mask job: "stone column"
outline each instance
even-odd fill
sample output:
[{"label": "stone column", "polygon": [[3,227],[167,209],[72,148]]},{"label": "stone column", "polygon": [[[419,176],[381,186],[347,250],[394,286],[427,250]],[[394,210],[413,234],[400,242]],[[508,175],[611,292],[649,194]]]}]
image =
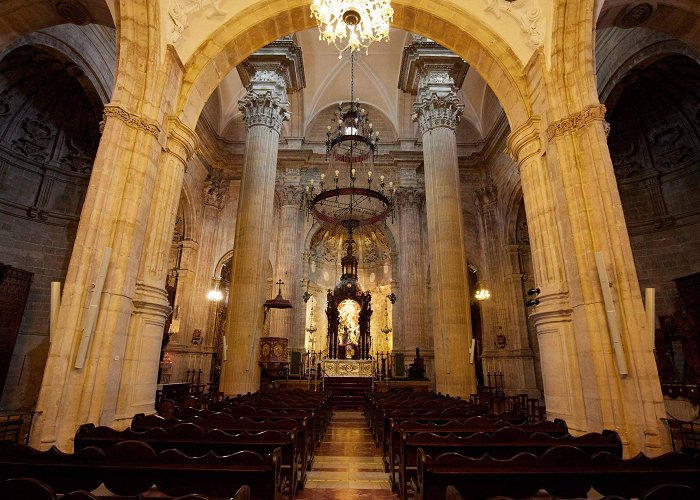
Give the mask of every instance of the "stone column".
[{"label": "stone column", "polygon": [[469,349],[472,337],[464,238],[463,216],[459,190],[460,182],[459,178],[455,129],[464,107],[458,101],[453,80],[446,71],[435,71],[425,72],[420,81],[418,97],[414,105],[414,118],[418,123],[422,135],[425,173],[426,207],[432,285],[432,327],[434,338],[436,390],[456,396],[467,397],[476,391],[474,368],[469,363]]},{"label": "stone column", "polygon": [[[531,314],[537,328],[548,417],[566,418],[571,430],[583,432],[613,429],[620,434],[627,456],[641,451],[653,455],[668,449],[668,439],[661,419],[665,414],[653,352],[653,343],[645,327],[644,310],[611,162],[607,150],[603,120],[604,107],[592,104],[581,112],[551,124],[547,130],[548,144],[542,140],[538,120],[534,119],[515,130],[509,140],[509,148],[519,162],[535,269],[541,300]],[[611,293],[626,367],[620,364],[614,353],[594,252],[603,253]],[[547,156],[542,153],[542,143],[547,144]]]},{"label": "stone column", "polygon": [[244,114],[247,130],[244,164],[240,192],[232,262],[230,294],[226,328],[227,348],[227,361],[223,362],[220,387],[224,393],[233,395],[259,389],[260,369],[258,365],[258,340],[263,328],[264,303],[267,284],[266,271],[269,257],[278,148],[281,125],[289,116],[284,76],[275,71],[260,70],[251,79],[247,94],[239,103],[239,108]]},{"label": "stone column", "polygon": [[301,258],[299,243],[299,223],[301,215],[301,202],[303,190],[299,184],[299,179],[290,179],[288,175],[285,184],[279,191],[280,195],[280,215],[277,251],[277,271],[274,277],[283,280],[282,295],[292,303],[293,309],[272,311],[271,336],[282,337],[289,339],[289,349],[304,350],[304,331],[295,330],[296,323],[295,319],[299,311],[303,310],[303,304],[299,287],[299,265]]},{"label": "stone column", "polygon": [[[136,283],[136,292],[133,299],[134,311],[130,322],[121,381],[118,397],[110,398],[117,407],[113,426],[120,427],[128,426],[134,414],[153,412],[161,347],[165,322],[171,310],[164,287],[167,271],[168,255],[171,247],[177,211],[187,162],[194,152],[198,141],[196,134],[178,120],[171,120],[165,151],[161,156],[153,199],[146,232],[146,238]],[[104,422],[111,420],[105,411]]]},{"label": "stone column", "polygon": [[[151,117],[133,113],[117,104],[105,105],[105,124],[84,204],[64,287],[55,336],[50,346],[31,437],[31,444],[38,448],[47,448],[54,444],[67,451],[79,423],[90,422],[110,425],[114,414],[114,402],[120,382],[135,294],[140,258],[144,244],[161,158],[161,127]],[[88,310],[103,259],[109,254],[111,249],[101,296],[97,298],[98,308],[84,366],[76,368],[76,354],[91,315]]]},{"label": "stone column", "polygon": [[424,315],[425,282],[423,274],[424,267],[420,225],[420,208],[423,202],[423,192],[415,186],[399,187],[398,193],[399,219],[399,242],[398,269],[400,294],[399,294],[401,318],[400,324],[403,340],[402,345],[396,346],[404,352],[407,363],[411,362],[415,354],[415,348],[420,347],[424,354],[428,346],[425,337],[425,333],[423,329]]}]

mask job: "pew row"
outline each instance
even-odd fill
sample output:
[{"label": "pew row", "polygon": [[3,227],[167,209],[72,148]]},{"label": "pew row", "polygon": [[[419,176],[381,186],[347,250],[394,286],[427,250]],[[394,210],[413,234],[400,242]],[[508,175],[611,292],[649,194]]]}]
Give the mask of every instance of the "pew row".
[{"label": "pew row", "polygon": [[157,454],[148,444],[136,441],[125,441],[112,447],[106,452],[98,448],[89,447],[71,454],[64,453],[54,447],[46,451],[40,451],[24,445],[7,443],[0,443],[0,480],[24,477],[35,479],[47,484],[58,494],[66,494],[80,490],[89,492],[103,486],[113,494],[123,496],[137,496],[154,488],[167,497],[177,497],[195,493],[216,499],[230,499],[243,485],[249,485],[252,500],[282,500],[281,448],[266,456],[250,451],[242,451],[226,456],[219,456],[211,452],[201,457],[190,457],[173,448]]},{"label": "pew row", "polygon": [[630,459],[622,459],[604,451],[592,456],[573,446],[558,446],[549,449],[539,457],[529,453],[521,453],[507,460],[499,460],[486,455],[479,458],[473,458],[454,453],[446,453],[432,457],[422,449],[418,450],[417,475],[413,482],[417,500],[444,500],[448,486],[452,486],[465,500],[478,500],[496,497],[529,498],[544,490],[553,497],[572,498],[586,498],[591,489],[608,497],[637,498],[660,485],[671,484],[688,487],[696,490],[700,489],[700,459],[678,452],[672,452],[653,458],[640,454]]}]

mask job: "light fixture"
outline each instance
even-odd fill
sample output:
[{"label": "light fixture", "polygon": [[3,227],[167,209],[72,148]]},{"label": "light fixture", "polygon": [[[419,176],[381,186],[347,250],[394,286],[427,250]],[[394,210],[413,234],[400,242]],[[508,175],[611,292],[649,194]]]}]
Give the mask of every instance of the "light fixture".
[{"label": "light fixture", "polygon": [[208,292],[207,295],[207,299],[213,302],[219,302],[224,299],[223,298],[223,293],[217,288],[219,287],[215,285],[215,287]]},{"label": "light fixture", "polygon": [[385,183],[385,175],[379,175],[378,183],[372,171],[374,158],[379,140],[379,132],[375,130],[366,110],[360,106],[359,99],[354,98],[354,54],[351,54],[350,102],[339,104],[333,120],[334,125],[327,127],[326,147],[329,171],[320,175],[318,190],[313,178],[305,188],[305,203],[308,211],[321,224],[332,227],[340,224],[347,229],[352,240],[352,230],[358,227],[380,223],[392,214],[396,190],[392,182]]},{"label": "light fixture", "polygon": [[484,281],[479,281],[476,289],[474,295],[475,299],[479,301],[483,301],[489,299],[491,295],[489,290],[486,287]]},{"label": "light fixture", "polygon": [[334,45],[340,52],[339,59],[345,50],[356,51],[362,48],[367,49],[372,42],[388,39],[390,23],[393,19],[393,9],[390,4],[390,0],[313,0],[311,7],[311,16],[316,19],[319,29],[319,39]]}]

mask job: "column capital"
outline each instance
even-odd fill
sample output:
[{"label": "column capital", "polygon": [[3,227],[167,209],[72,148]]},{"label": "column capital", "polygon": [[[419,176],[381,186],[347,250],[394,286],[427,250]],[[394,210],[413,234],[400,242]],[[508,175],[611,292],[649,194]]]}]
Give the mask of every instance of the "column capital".
[{"label": "column capital", "polygon": [[448,128],[454,131],[464,110],[464,105],[460,103],[457,97],[453,79],[447,70],[435,70],[426,74],[421,78],[418,97],[413,106],[413,120],[417,122],[422,134],[436,127]]},{"label": "column capital", "polygon": [[301,186],[297,185],[282,185],[278,190],[280,198],[280,202],[282,207],[288,206],[299,207],[301,203],[304,192],[304,190]]},{"label": "column capital", "polygon": [[536,155],[542,150],[541,130],[540,127],[541,119],[537,116],[532,116],[523,124],[512,131],[507,142],[507,149],[509,154],[519,165]]},{"label": "column capital", "polygon": [[226,202],[229,186],[229,182],[219,178],[213,178],[210,176],[204,181],[203,192],[203,202],[205,206],[211,206],[216,208],[219,210],[223,209]]},{"label": "column capital", "polygon": [[271,128],[279,134],[283,122],[288,120],[290,116],[284,77],[275,70],[265,70],[257,71],[251,79],[246,96],[239,101],[238,106],[243,115],[248,129],[254,126],[263,126]]},{"label": "column capital", "polygon": [[422,189],[414,187],[401,187],[397,189],[397,198],[399,207],[401,210],[412,207],[420,207],[424,200],[424,192]]}]

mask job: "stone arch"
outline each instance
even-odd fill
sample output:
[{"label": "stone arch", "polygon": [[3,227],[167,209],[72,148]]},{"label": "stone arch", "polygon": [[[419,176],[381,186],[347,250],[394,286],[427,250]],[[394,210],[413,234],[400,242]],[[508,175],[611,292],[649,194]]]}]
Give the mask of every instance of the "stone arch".
[{"label": "stone arch", "polygon": [[[84,76],[76,76],[95,109],[100,109],[109,102],[114,87],[115,55],[110,53],[106,59],[97,51],[104,50],[104,43],[109,41],[107,32],[89,27],[79,27],[71,25],[63,25],[28,34],[10,44],[0,51],[0,61],[12,51],[22,46],[29,45],[47,49],[58,57],[71,62],[82,71]],[[73,44],[74,39],[79,42]]]},{"label": "stone arch", "polygon": [[[511,124],[522,124],[531,113],[529,94],[522,64],[507,43],[477,20],[465,10],[446,12],[446,8],[435,0],[400,0],[394,2],[394,26],[408,31],[427,36],[459,55],[474,67],[494,91],[502,105]],[[261,20],[259,5],[253,5],[227,21],[201,45],[186,64],[183,86],[177,110],[183,121],[193,128],[208,97],[227,73],[258,48],[284,35],[313,27],[314,23],[310,15],[310,0],[272,0],[265,5],[269,16]]]},{"label": "stone arch", "polygon": [[644,67],[668,55],[675,54],[682,54],[700,63],[700,54],[683,43],[677,40],[662,40],[650,44],[641,48],[633,53],[624,53],[621,44],[615,44],[615,48],[608,57],[618,56],[619,64],[612,68],[610,72],[602,73],[598,80],[600,102],[605,103],[608,110],[613,108],[619,97],[619,83],[631,70]]},{"label": "stone arch", "polygon": [[197,219],[196,209],[193,200],[192,194],[188,185],[184,182],[179,203],[183,216],[183,227],[182,240],[192,240],[197,241],[199,236],[195,222]]}]

